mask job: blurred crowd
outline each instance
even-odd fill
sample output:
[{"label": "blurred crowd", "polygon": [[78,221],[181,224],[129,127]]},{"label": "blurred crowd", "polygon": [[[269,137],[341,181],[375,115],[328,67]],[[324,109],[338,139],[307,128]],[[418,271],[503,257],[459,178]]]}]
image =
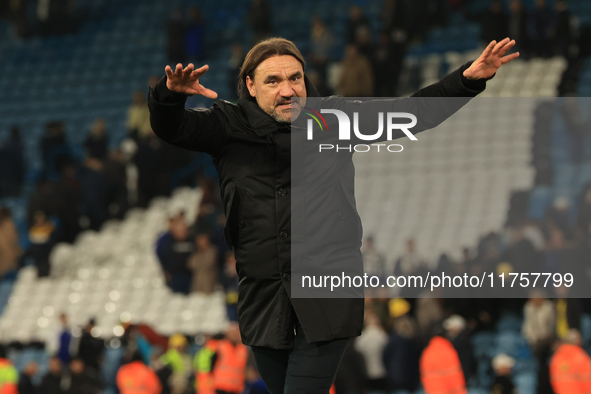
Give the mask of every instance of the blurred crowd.
[{"label": "blurred crowd", "polygon": [[[569,272],[578,279],[573,289],[562,285],[545,294],[516,287],[511,299],[466,299],[446,288],[426,299],[409,287],[396,296],[367,299],[365,329],[345,354],[335,384],[336,393],[360,393],[372,390],[416,390],[421,383],[427,394],[435,394],[442,382],[461,392],[475,380],[476,364],[471,338],[476,333],[493,330],[502,312],[508,310],[524,316],[522,332],[538,365],[538,392],[563,394],[553,382],[564,381],[555,363],[580,362],[581,340],[581,314],[591,313],[591,304],[578,293],[589,284],[586,268],[591,252],[591,186],[585,188],[573,223],[570,202],[558,198],[548,209],[543,221],[526,220],[525,209],[512,211],[502,232],[486,234],[473,249],[467,248],[458,262],[443,254],[438,261],[428,262],[418,254],[415,240],[409,238],[405,253],[390,262],[369,237],[362,246],[366,273],[377,276],[422,274],[426,271],[476,275],[486,272]],[[223,232],[224,218],[216,182],[201,171],[178,172],[203,157],[162,143],[151,130],[144,92],[136,92],[127,113],[128,138],[113,150],[106,121],[97,118],[79,149],[67,140],[65,130],[69,126],[59,121],[48,123],[39,147],[43,165],[27,207],[28,248],[23,251],[9,209],[0,208],[0,276],[16,270],[28,256],[34,261],[40,277],[50,275],[49,255],[56,242],[73,242],[80,230],[97,230],[109,219],[121,219],[131,207],[145,207],[153,197],[168,195],[174,186],[199,184],[204,194],[192,226],[182,210],[169,213],[167,230],[154,245],[167,285],[177,293],[225,291],[229,320],[235,321],[238,283],[234,256],[227,248]],[[225,378],[219,373],[231,362],[237,386],[219,389],[228,392],[265,393],[248,352],[241,348],[236,325],[216,337],[188,338],[180,333],[167,338],[144,324],[122,323],[121,348],[125,350],[115,369],[115,379],[104,378],[105,343],[93,335],[94,320],[81,330],[70,326],[64,314],[54,344],[45,344],[52,355],[48,373],[37,382],[38,367],[32,362],[18,375],[0,348],[0,373],[22,393],[100,393],[113,380],[123,394],[137,381],[150,381],[152,393],[194,393],[196,387],[209,390]],[[354,5],[348,12],[345,53],[335,53],[335,35],[321,17],[311,17],[307,74],[323,96],[334,93],[349,96],[396,96],[398,81],[407,47],[424,38],[431,27],[443,26],[450,11],[462,11],[468,0],[383,1],[382,30],[376,35],[362,9]],[[543,0],[538,0],[534,11],[526,14],[520,0],[512,0],[506,11],[500,1],[492,0],[490,10],[479,17],[484,42],[509,36],[516,39],[524,57],[574,56],[571,50],[575,36],[566,0],[557,0],[552,8]],[[197,7],[185,13],[175,9],[167,24],[167,52],[170,62],[200,62],[207,58],[205,23]],[[37,8],[40,30],[32,29],[26,17],[27,1],[0,2],[0,14],[12,19],[19,35],[59,33],[54,30],[73,26],[62,22],[74,13],[71,1],[43,0]],[[0,143],[0,197],[21,195],[27,172],[22,136],[27,132],[14,125],[7,140]],[[264,0],[254,0],[247,17],[255,42],[272,34],[273,7]],[[491,361],[495,376],[492,394],[514,394],[513,358],[502,353]],[[234,43],[227,63],[231,92],[235,92],[238,72],[246,51],[239,43]],[[341,62],[338,78],[331,83],[333,64]],[[153,77],[148,84],[154,86],[159,77]]]},{"label": "blurred crowd", "polygon": [[[228,318],[233,321],[237,321],[238,276],[233,251],[228,249],[224,232],[225,219],[217,186],[212,180],[204,179],[201,183],[203,194],[194,220],[188,220],[183,209],[174,209],[169,213],[168,230],[161,235],[156,242],[155,249],[167,284],[172,291],[185,295],[194,292],[205,294],[210,294],[216,291],[225,291],[227,303]],[[189,227],[188,222],[194,223]]]},{"label": "blurred crowd", "polygon": [[[580,31],[569,9],[567,0],[559,0],[550,5],[544,0],[537,0],[533,11],[527,11],[521,0],[511,0],[506,8],[500,0],[491,0],[489,10],[478,15],[470,14],[467,10],[472,2],[468,0],[424,0],[418,1],[384,0],[380,17],[380,31],[375,31],[375,26],[358,5],[351,6],[348,19],[344,22],[334,22],[331,26],[316,15],[311,16],[308,43],[302,52],[308,64],[307,74],[322,95],[336,94],[353,97],[392,97],[398,94],[399,79],[405,55],[409,46],[427,39],[429,30],[434,27],[445,27],[451,14],[457,12],[481,25],[481,39],[483,43],[510,37],[518,42],[514,50],[520,51],[522,58],[561,56],[571,59],[579,57]],[[198,8],[190,8],[184,15],[179,9],[173,12],[168,22],[168,58],[173,63],[201,62],[206,56],[205,39],[207,32]],[[272,35],[273,3],[265,0],[253,0],[248,15],[248,22],[253,33],[252,44]],[[231,58],[228,62],[230,81],[229,91],[235,94],[238,71],[246,52],[241,44],[236,42],[232,45]],[[333,32],[334,24],[346,22],[346,46],[344,51],[337,50],[337,43]]]},{"label": "blurred crowd", "polygon": [[37,361],[28,361],[20,374],[9,360],[9,352],[5,347],[0,347],[0,389],[2,393],[19,394],[101,394],[108,390],[125,394],[177,394],[242,393],[259,394],[268,393],[256,369],[248,348],[242,344],[237,323],[230,324],[224,333],[191,338],[179,333],[167,337],[155,332],[149,325],[124,323],[117,327],[121,330],[115,346],[112,341],[107,343],[96,335],[96,323],[92,318],[83,328],[71,327],[65,314],[61,314],[55,332],[55,338],[47,338],[46,349],[50,354],[47,371],[43,374]]},{"label": "blurred crowd", "polygon": [[75,32],[82,21],[83,16],[77,7],[76,0],[13,0],[0,2],[0,17],[5,18],[13,23],[15,35],[21,38],[29,38],[36,35],[46,36],[60,34],[67,34]]},{"label": "blurred crowd", "polygon": [[[499,316],[490,316],[501,310],[505,311],[524,312],[521,334],[527,342],[527,355],[521,355],[521,359],[532,359],[537,365],[537,392],[547,394],[582,393],[591,382],[591,376],[573,371],[591,371],[591,360],[582,346],[583,342],[580,331],[583,308],[588,315],[590,304],[577,299],[558,299],[551,301],[535,293],[530,299],[495,300],[499,307],[492,307],[490,300],[470,300],[475,313],[465,318],[455,312],[463,309],[463,300],[426,298],[410,299],[366,299],[365,325],[362,335],[354,340],[344,356],[335,383],[337,392],[361,393],[365,392],[402,390],[413,392],[422,387],[426,394],[446,392],[465,392],[470,387],[477,387],[479,366],[472,338],[476,335],[493,332]],[[509,394],[518,392],[512,369],[517,360],[510,355],[497,351],[485,368],[493,372],[494,378],[489,389],[492,394]]]},{"label": "blurred crowd", "polygon": [[[153,197],[170,195],[171,190],[182,185],[195,185],[200,177],[205,183],[208,178],[203,175],[203,168],[208,162],[203,155],[175,148],[159,140],[152,132],[144,93],[139,91],[133,95],[133,101],[128,110],[127,122],[128,136],[121,144],[113,149],[105,119],[96,119],[89,130],[81,148],[70,142],[66,136],[64,122],[56,121],[47,123],[45,133],[40,142],[41,169],[37,174],[35,190],[29,195],[26,215],[28,234],[26,254],[21,253],[18,247],[16,229],[10,218],[10,212],[4,208],[2,212],[3,233],[10,234],[3,238],[4,247],[0,245],[0,274],[15,269],[27,256],[34,260],[40,276],[47,276],[49,272],[48,258],[52,248],[58,242],[73,242],[80,232],[87,229],[99,230],[104,222],[110,219],[121,219],[131,207],[145,207]],[[12,128],[10,139],[0,145],[0,196],[21,196],[25,179],[24,170],[26,166],[20,129],[16,126]],[[150,84],[157,83],[158,77],[151,79]]]},{"label": "blurred crowd", "polygon": [[534,10],[528,13],[520,0],[510,0],[508,10],[504,9],[503,3],[499,0],[492,0],[488,11],[480,15],[478,19],[482,27],[482,38],[485,42],[499,39],[499,37],[510,37],[516,40],[517,44],[516,48],[524,58],[537,57],[547,58],[553,56],[563,56],[568,59],[574,55],[572,46],[577,36],[577,32],[571,20],[572,16],[569,10],[567,0],[556,0],[552,6],[545,0],[536,0]]}]

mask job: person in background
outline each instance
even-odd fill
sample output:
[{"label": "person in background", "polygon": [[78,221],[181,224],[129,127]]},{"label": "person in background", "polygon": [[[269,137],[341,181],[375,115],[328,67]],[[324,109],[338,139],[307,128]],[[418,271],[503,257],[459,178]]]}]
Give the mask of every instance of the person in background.
[{"label": "person in background", "polygon": [[503,6],[500,0],[493,0],[490,4],[489,10],[483,14],[481,18],[482,32],[481,37],[484,42],[489,42],[494,39],[507,36],[509,31],[508,24],[508,18],[503,10]]},{"label": "person in background", "polygon": [[[381,83],[376,84],[376,97],[395,97],[397,90],[398,80],[402,67],[405,51],[406,42],[405,41],[406,37],[398,37],[394,34],[390,34],[386,29],[380,32],[378,42],[373,51],[372,63],[374,71],[375,79]],[[398,42],[393,40],[398,38]]]},{"label": "person in background", "polygon": [[513,51],[519,51],[526,59],[530,56],[531,48],[531,37],[529,31],[527,17],[528,19],[527,13],[521,1],[522,0],[511,0],[509,9],[510,9],[508,22],[509,36],[514,38],[517,43]]},{"label": "person in background", "polygon": [[552,41],[556,19],[555,11],[548,6],[546,0],[535,0],[535,8],[530,17],[530,23],[532,28],[534,49],[536,56],[547,58],[551,56],[553,47]]},{"label": "person in background", "polygon": [[[358,50],[358,52],[367,58],[370,62],[370,65],[373,61],[375,56],[375,47],[373,42],[371,29],[367,26],[360,26],[356,31],[356,35],[354,44]],[[374,78],[375,81],[375,75]]]},{"label": "person in background", "polygon": [[199,355],[199,367],[198,372],[201,376],[198,382],[199,387],[209,388],[213,388],[215,393],[222,394],[238,394],[242,393],[245,387],[246,376],[245,373],[249,356],[248,348],[242,344],[238,323],[232,322],[226,330],[224,338],[218,340],[208,341],[204,352]]},{"label": "person in background", "polygon": [[130,204],[127,186],[128,181],[127,170],[127,161],[122,149],[113,150],[105,162],[104,171],[106,186],[106,200],[110,218],[123,219],[125,213],[128,209]]},{"label": "person in background", "polygon": [[143,91],[135,91],[133,94],[133,101],[127,111],[126,127],[131,138],[135,140],[146,137],[151,133],[151,129],[149,117],[149,110],[146,103]]},{"label": "person in background", "polygon": [[47,216],[57,215],[60,222],[60,242],[66,242],[73,243],[76,237],[81,230],[80,221],[80,211],[79,206],[81,203],[81,186],[77,174],[76,167],[71,164],[66,164],[62,170],[60,179],[51,187],[51,192],[50,199],[52,200],[48,208],[56,207],[55,209],[43,210]]},{"label": "person in background", "polygon": [[408,315],[410,309],[410,305],[405,299],[395,299],[390,302],[390,315],[393,320],[393,330],[390,335],[381,355],[386,372],[387,386],[389,391],[402,390],[414,392],[420,383],[419,362],[421,354],[417,338],[417,325],[413,318]]},{"label": "person in background", "polygon": [[101,380],[98,371],[91,368],[87,368],[84,362],[81,358],[75,358],[70,363],[70,376],[69,374],[70,385],[66,392],[68,394],[101,394],[104,389],[104,385]]},{"label": "person in background", "polygon": [[[228,62],[228,84],[231,100],[238,100],[238,93],[236,89],[236,84],[239,79],[240,69],[243,63],[245,58],[245,54],[242,45],[238,42],[233,42],[231,49],[231,54],[230,58]],[[155,84],[151,86],[155,86]]]},{"label": "person in background", "polygon": [[[181,62],[182,63],[186,61],[186,50],[185,43],[186,23],[183,21],[181,9],[175,9],[172,13],[166,24],[167,34],[167,52],[168,60],[173,63]],[[142,98],[143,100],[143,93]]]},{"label": "person in background", "polygon": [[475,359],[473,347],[468,334],[466,325],[466,321],[462,316],[456,315],[452,315],[442,323],[446,333],[446,338],[451,341],[458,355],[461,365],[465,380],[468,381],[476,372],[476,368],[477,364]]},{"label": "person in background", "polygon": [[169,228],[168,232],[161,236],[156,245],[156,252],[161,264],[165,277],[166,282],[173,292],[185,294],[189,294],[191,287],[191,272],[187,266],[188,259],[193,249],[193,242],[190,242],[190,236],[188,227],[185,221],[185,216],[184,212],[179,212],[170,216],[169,221]]},{"label": "person in background", "polygon": [[171,151],[172,147],[160,141],[150,128],[149,132],[143,138],[137,139],[137,150],[133,159],[138,171],[138,178],[137,182],[138,190],[138,203],[140,207],[147,207],[148,204],[154,197],[167,195],[170,193],[171,181],[171,174],[177,168],[171,168],[171,165],[177,166],[179,158],[181,160],[186,157],[186,152],[176,152],[175,156]]},{"label": "person in background", "polygon": [[65,377],[63,373],[63,365],[58,356],[52,356],[49,361],[49,369],[46,375],[43,376],[39,389],[39,394],[65,394],[66,390],[64,389],[65,383]]},{"label": "person in background", "polygon": [[556,15],[556,22],[554,26],[554,54],[556,55],[563,56],[568,59],[572,57],[570,49],[573,38],[573,34],[571,26],[571,22],[572,16],[569,10],[568,4],[566,0],[557,0],[554,4]]},{"label": "person in background", "polygon": [[425,265],[425,262],[422,256],[419,255],[416,250],[415,240],[413,238],[409,238],[406,242],[406,249],[404,254],[396,261],[394,269],[394,275],[408,275],[413,273]]},{"label": "person in background", "polygon": [[587,237],[591,235],[590,231],[591,219],[591,184],[587,184],[584,189],[582,193],[581,201],[579,202],[577,220],[578,227],[585,233]]},{"label": "person in background", "polygon": [[46,124],[46,132],[41,141],[41,149],[44,174],[50,176],[50,177],[60,173],[63,169],[71,160],[69,148],[65,136],[65,127],[63,122],[55,121]]},{"label": "person in background", "polygon": [[[84,363],[83,370],[93,370],[92,373],[98,373],[102,359],[104,350],[104,344],[103,340],[96,338],[93,334],[93,330],[96,326],[96,320],[92,317],[84,328],[83,328],[78,349],[78,358]],[[73,364],[78,368],[79,363]],[[72,367],[72,362],[70,364]]]},{"label": "person in background", "polygon": [[19,378],[18,387],[18,394],[38,394],[37,387],[33,384],[32,380],[34,376],[38,371],[39,367],[37,363],[32,361],[26,365],[21,374]]},{"label": "person in background", "polygon": [[562,342],[550,360],[550,380],[554,394],[578,394],[589,393],[591,390],[591,359],[587,353],[581,348],[582,342],[581,336],[578,331],[573,329]]},{"label": "person in background", "polygon": [[2,277],[11,271],[18,269],[18,263],[22,252],[18,240],[18,233],[15,225],[12,219],[9,209],[4,207],[5,208],[0,208],[0,278]]},{"label": "person in background", "polygon": [[107,191],[106,178],[104,172],[104,162],[92,156],[87,156],[79,172],[82,212],[81,212],[88,220],[87,226],[92,230],[99,231],[101,226],[108,218]]},{"label": "person in background", "polygon": [[38,277],[45,277],[49,276],[50,272],[49,256],[53,247],[57,241],[56,236],[57,233],[55,227],[42,211],[35,212],[35,219],[34,223],[29,230],[29,239],[30,243],[29,252],[33,259],[36,267]]},{"label": "person in background", "polygon": [[459,357],[451,342],[444,337],[442,327],[437,325],[433,330],[434,334],[428,345],[421,356],[420,361],[420,375],[424,390],[426,394],[444,394],[448,393],[461,394],[467,394],[466,383],[463,373]]},{"label": "person in background", "polygon": [[327,84],[325,79],[322,76],[319,71],[311,68],[307,75],[311,83],[316,87],[318,91],[320,96],[325,97],[331,95],[331,90]]},{"label": "person in background", "polygon": [[161,359],[163,352],[164,347],[157,346],[152,353],[151,359],[150,366],[155,372],[159,380],[162,387],[162,391],[161,394],[171,394],[170,382],[172,374],[172,367],[169,365],[164,365]]},{"label": "person in background", "polygon": [[558,298],[555,301],[556,323],[555,322],[556,330],[556,335],[558,339],[565,339],[568,335],[571,329],[574,329],[580,331],[581,327],[581,318],[582,310],[581,299],[569,297],[570,288],[563,285],[554,289]]},{"label": "person in background", "polygon": [[218,340],[223,339],[221,335],[211,337],[207,335],[203,346],[195,355],[193,362],[197,392],[199,394],[215,394],[213,372],[212,367],[213,357],[216,353]]},{"label": "person in background", "polygon": [[189,357],[186,353],[187,339],[183,334],[176,333],[169,338],[168,348],[167,352],[160,357],[160,361],[163,366],[168,366],[172,369],[172,374],[169,379],[171,394],[183,394],[187,386],[189,377],[192,371],[191,366],[191,361]]},{"label": "person in background", "polygon": [[338,90],[341,95],[345,97],[369,97],[373,96],[374,88],[374,78],[371,63],[365,56],[360,53],[355,45],[350,44],[346,47],[342,70],[338,84]]},{"label": "person in background", "polygon": [[18,372],[9,359],[8,360],[6,349],[0,345],[0,393],[5,394],[18,394],[18,385],[19,377]]},{"label": "person in background", "polygon": [[414,314],[416,318],[417,324],[419,329],[420,335],[425,341],[429,339],[429,330],[434,324],[443,320],[444,309],[443,307],[442,290],[436,288],[434,292],[426,291],[419,293],[419,297],[416,301]]},{"label": "person in background", "polygon": [[364,272],[370,275],[374,275],[379,277],[384,280],[386,271],[385,262],[385,258],[382,252],[377,250],[375,246],[374,240],[372,236],[368,236],[365,240],[361,249],[363,258]]},{"label": "person in background", "polygon": [[56,356],[60,359],[61,363],[65,365],[68,365],[71,359],[70,348],[72,341],[72,336],[70,328],[68,322],[68,318],[66,314],[62,312],[59,317],[61,328],[59,335],[58,351]]},{"label": "person in background", "polygon": [[162,388],[159,379],[155,372],[143,362],[142,355],[137,351],[132,354],[127,356],[124,365],[118,370],[116,378],[117,384],[120,394],[161,394]]},{"label": "person in background", "polygon": [[552,392],[550,377],[550,373],[547,360],[550,356],[552,342],[554,341],[556,329],[555,327],[556,319],[556,315],[554,305],[551,301],[545,298],[543,293],[539,290],[534,290],[531,297],[526,303],[524,307],[524,319],[522,327],[522,334],[529,344],[532,349],[538,365],[538,393],[543,394],[547,394]]},{"label": "person in background", "polygon": [[555,328],[556,316],[554,306],[552,302],[544,297],[542,293],[536,290],[532,292],[532,297],[526,303],[524,307],[524,319],[522,327],[522,334],[533,349],[535,354],[539,355],[544,348],[548,348],[549,344],[553,339]]},{"label": "person in background", "polygon": [[25,174],[25,163],[23,149],[23,144],[20,135],[20,130],[18,126],[12,126],[10,138],[4,144],[0,143],[0,198],[4,196],[17,196],[20,194]]},{"label": "person in background", "polygon": [[370,390],[386,390],[386,378],[387,372],[382,359],[382,354],[388,342],[388,336],[381,324],[378,317],[370,310],[365,311],[365,326],[361,335],[354,340],[354,346],[357,351],[363,355],[365,363],[368,379],[365,386]]},{"label": "person in background", "polygon": [[271,35],[271,23],[270,25],[271,14],[269,4],[266,0],[252,0],[248,15],[248,21],[253,33],[253,45],[263,40]]},{"label": "person in background", "polygon": [[197,7],[192,7],[188,9],[189,19],[185,34],[185,42],[186,54],[189,61],[201,61],[205,55],[205,30],[201,10]]},{"label": "person in background", "polygon": [[211,242],[209,235],[206,233],[197,234],[195,241],[196,248],[189,258],[187,263],[188,267],[192,272],[192,283],[191,287],[192,291],[207,294],[213,293],[217,285],[218,269],[217,259],[218,255],[217,248]]},{"label": "person in background", "polygon": [[497,354],[492,360],[492,366],[495,373],[495,377],[491,389],[491,394],[516,394],[516,389],[512,379],[512,369],[515,364],[515,360],[511,357],[505,354]]},{"label": "person in background", "polygon": [[84,143],[84,147],[86,150],[88,156],[103,161],[107,158],[108,150],[108,134],[106,128],[106,122],[104,118],[99,118],[94,121],[89,133]]},{"label": "person in background", "polygon": [[320,73],[322,80],[326,80],[327,72],[326,68],[327,68],[330,58],[331,51],[334,43],[333,35],[328,26],[317,16],[312,16],[311,37],[311,52],[310,54],[312,66]]},{"label": "person in background", "polygon": [[350,7],[349,12],[349,18],[347,22],[347,43],[350,44],[355,43],[357,35],[357,31],[361,28],[369,28],[369,22],[367,18],[363,14],[362,10],[357,6],[355,5]]}]

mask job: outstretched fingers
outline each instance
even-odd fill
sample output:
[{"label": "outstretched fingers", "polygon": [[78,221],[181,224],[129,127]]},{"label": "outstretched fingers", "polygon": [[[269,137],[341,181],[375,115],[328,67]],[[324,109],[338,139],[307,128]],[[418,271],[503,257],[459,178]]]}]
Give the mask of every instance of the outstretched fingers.
[{"label": "outstretched fingers", "polygon": [[173,70],[172,69],[168,64],[165,68],[165,72],[168,79],[172,78],[173,74]]},{"label": "outstretched fingers", "polygon": [[175,75],[180,78],[182,77],[183,70],[181,62],[176,65],[175,71]]},{"label": "outstretched fingers", "polygon": [[200,91],[199,93],[204,96],[211,99],[216,99],[218,96],[218,94],[214,91],[210,89],[204,87],[203,85],[199,84]]},{"label": "outstretched fingers", "polygon": [[502,57],[501,60],[501,64],[506,64],[519,57],[519,52],[518,52]]},{"label": "outstretched fingers", "polygon": [[494,40],[490,42],[483,52],[482,56],[487,57],[492,53],[493,49],[497,43],[497,42],[498,41]]},{"label": "outstretched fingers", "polygon": [[509,38],[509,37],[506,38],[496,44],[492,52],[493,55],[495,55],[499,54],[502,49],[505,45],[511,41]]},{"label": "outstretched fingers", "polygon": [[183,78],[187,78],[190,77],[194,69],[194,66],[191,62],[190,65],[189,63],[185,69],[183,69],[182,76]]},{"label": "outstretched fingers", "polygon": [[195,70],[191,73],[191,77],[198,78],[199,78],[207,72],[209,68],[209,67],[207,64]]},{"label": "outstretched fingers", "polygon": [[508,42],[499,50],[498,55],[501,57],[505,55],[516,43],[515,40],[512,40]]}]

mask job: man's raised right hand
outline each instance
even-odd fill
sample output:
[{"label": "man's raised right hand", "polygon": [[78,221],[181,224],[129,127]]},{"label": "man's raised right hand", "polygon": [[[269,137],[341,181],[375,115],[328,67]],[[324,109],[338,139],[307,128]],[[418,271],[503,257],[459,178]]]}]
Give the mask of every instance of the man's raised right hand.
[{"label": "man's raised right hand", "polygon": [[182,68],[182,64],[178,63],[174,72],[170,66],[166,66],[165,70],[167,77],[167,88],[172,91],[189,95],[202,95],[208,98],[215,99],[218,97],[217,93],[214,91],[205,87],[199,83],[199,78],[206,73],[210,66],[206,65],[194,70],[194,66],[191,62],[185,69]]}]

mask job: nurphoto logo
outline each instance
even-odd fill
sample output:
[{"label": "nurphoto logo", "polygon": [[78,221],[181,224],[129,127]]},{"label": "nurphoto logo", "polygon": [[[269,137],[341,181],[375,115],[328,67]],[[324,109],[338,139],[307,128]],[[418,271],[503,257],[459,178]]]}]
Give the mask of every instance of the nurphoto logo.
[{"label": "nurphoto logo", "polygon": [[[359,123],[359,112],[353,112],[353,131],[355,139],[363,141],[375,141],[392,140],[393,130],[400,130],[411,140],[415,141],[418,139],[409,131],[418,124],[416,116],[410,113],[402,112],[387,112],[384,117],[384,112],[377,113],[378,119],[378,130],[372,134],[365,134],[360,130]],[[345,112],[335,109],[321,109],[320,112],[304,106],[303,113],[311,117],[307,121],[307,140],[314,140],[314,121],[319,127],[321,132],[329,132],[328,125],[322,114],[332,114],[337,117],[338,127],[338,141],[351,141],[352,137],[351,132],[351,122],[349,116]],[[365,144],[347,145],[331,144],[319,144],[319,151],[328,150],[355,152],[368,152],[372,146]],[[388,152],[401,152],[403,149],[402,145],[396,144],[387,145]],[[397,122],[401,119],[407,119],[411,122],[405,123],[395,123],[395,118]],[[386,118],[386,138],[382,137],[384,133],[384,118]],[[386,146],[386,144],[371,144],[377,147],[378,153],[381,146]]]}]

